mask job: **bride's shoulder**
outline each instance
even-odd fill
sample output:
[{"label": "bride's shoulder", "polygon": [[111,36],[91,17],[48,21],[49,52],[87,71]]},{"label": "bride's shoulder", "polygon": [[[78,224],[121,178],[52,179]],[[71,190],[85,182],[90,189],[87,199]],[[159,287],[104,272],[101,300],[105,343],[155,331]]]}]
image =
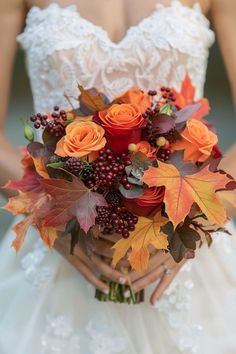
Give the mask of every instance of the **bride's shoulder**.
[{"label": "bride's shoulder", "polygon": [[213,11],[217,11],[221,13],[232,12],[236,17],[236,1],[234,0],[229,0],[225,1],[219,0],[210,0],[211,4],[211,8]]},{"label": "bride's shoulder", "polygon": [[23,11],[25,8],[25,0],[9,0],[7,1],[0,1],[0,12],[1,14],[6,12],[9,11]]}]

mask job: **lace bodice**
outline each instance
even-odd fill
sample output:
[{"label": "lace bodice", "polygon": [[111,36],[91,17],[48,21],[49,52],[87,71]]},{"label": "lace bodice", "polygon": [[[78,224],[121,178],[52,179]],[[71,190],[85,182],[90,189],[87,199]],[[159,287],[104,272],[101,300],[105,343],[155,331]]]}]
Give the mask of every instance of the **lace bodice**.
[{"label": "lace bodice", "polygon": [[86,88],[95,87],[104,92],[111,97],[133,86],[138,86],[146,90],[155,88],[162,85],[178,88],[187,70],[197,88],[196,94],[199,98],[203,92],[208,54],[208,50],[214,39],[214,34],[209,28],[209,22],[202,13],[198,3],[191,8],[182,5],[180,1],[172,1],[169,6],[157,5],[153,13],[141,21],[138,25],[130,27],[125,36],[119,43],[112,42],[104,28],[95,25],[82,17],[74,5],[63,8],[54,3],[43,9],[34,7],[29,11],[24,32],[18,36],[18,40],[26,51],[26,58],[36,111],[45,112],[50,111],[55,104],[67,108],[69,104],[64,97],[64,93],[74,97],[78,95],[77,82],[81,83]]}]

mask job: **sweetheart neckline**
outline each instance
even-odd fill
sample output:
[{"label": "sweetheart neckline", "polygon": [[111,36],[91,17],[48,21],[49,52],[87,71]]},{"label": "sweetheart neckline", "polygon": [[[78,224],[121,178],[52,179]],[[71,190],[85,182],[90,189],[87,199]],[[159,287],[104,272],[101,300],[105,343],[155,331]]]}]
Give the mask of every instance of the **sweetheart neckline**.
[{"label": "sweetheart neckline", "polygon": [[179,0],[172,0],[169,5],[165,5],[157,3],[154,8],[149,15],[143,18],[136,24],[129,26],[124,35],[119,41],[115,41],[111,39],[109,34],[107,30],[103,26],[95,24],[91,21],[82,16],[81,15],[77,5],[72,4],[64,7],[61,6],[55,2],[50,3],[49,5],[43,8],[37,6],[33,6],[28,10],[27,17],[31,12],[36,10],[42,12],[46,11],[52,7],[58,7],[61,11],[65,11],[69,9],[73,9],[83,21],[91,26],[95,29],[100,30],[108,41],[111,47],[117,48],[121,46],[126,41],[129,36],[130,32],[140,27],[144,23],[153,17],[157,13],[162,9],[166,11],[170,10],[175,4],[183,8],[188,9],[191,11],[198,11],[205,20],[209,22],[208,18],[203,12],[201,6],[199,2],[193,3],[192,7],[185,5]]}]

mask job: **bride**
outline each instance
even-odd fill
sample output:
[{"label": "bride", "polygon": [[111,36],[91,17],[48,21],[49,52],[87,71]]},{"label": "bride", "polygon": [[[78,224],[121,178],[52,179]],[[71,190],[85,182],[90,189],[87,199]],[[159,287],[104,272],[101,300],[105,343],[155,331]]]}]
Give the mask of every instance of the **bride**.
[{"label": "bride", "polygon": [[[99,278],[99,272],[121,283],[125,281],[122,274],[102,262],[99,251],[89,259],[77,248],[74,256],[69,256],[67,240],[58,242],[54,251],[50,252],[42,245],[33,229],[29,233],[26,243],[20,253],[16,256],[10,246],[14,235],[10,232],[1,238],[0,279],[0,354],[111,354],[115,353],[132,354],[176,354],[180,353],[229,354],[236,353],[235,331],[236,311],[236,231],[231,221],[227,227],[233,234],[232,238],[218,233],[210,250],[205,245],[199,250],[196,259],[178,265],[167,255],[160,253],[152,258],[147,274],[130,273],[135,292],[146,287],[147,300],[143,305],[131,306],[97,302],[94,298],[94,286],[105,292],[108,288]],[[16,38],[26,52],[27,65],[34,99],[35,110],[40,113],[51,111],[54,105],[67,106],[67,102],[63,97],[64,92],[76,96],[77,80],[87,88],[96,87],[111,97],[133,86],[139,86],[146,90],[163,85],[178,88],[187,70],[197,90],[196,98],[202,97],[209,48],[215,39],[209,27],[208,15],[216,27],[236,101],[236,45],[234,33],[236,26],[236,0],[199,0],[167,1],[161,0],[108,0],[78,1],[64,0],[54,2],[43,0],[9,0],[0,2],[1,75],[0,88],[1,147],[0,152],[1,186],[9,179],[18,179],[22,175],[18,155],[4,134],[3,129],[12,69],[16,47]],[[221,166],[236,177],[235,148],[231,148]],[[27,11],[26,26],[21,35],[25,15]],[[171,270],[171,274],[165,271],[166,267]]]}]

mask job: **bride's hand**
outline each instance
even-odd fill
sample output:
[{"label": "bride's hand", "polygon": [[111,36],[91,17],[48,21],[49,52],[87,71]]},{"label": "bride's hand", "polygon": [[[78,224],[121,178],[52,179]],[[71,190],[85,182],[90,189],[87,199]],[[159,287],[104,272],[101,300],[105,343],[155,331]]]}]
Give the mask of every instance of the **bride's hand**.
[{"label": "bride's hand", "polygon": [[[168,287],[171,283],[179,271],[186,261],[185,259],[179,263],[175,262],[170,254],[166,254],[160,250],[156,255],[150,257],[149,265],[147,271],[143,274],[138,273],[134,271],[129,274],[130,279],[132,283],[133,292],[137,292],[145,288],[149,285],[153,283],[158,281],[157,285],[151,296],[150,301],[152,305],[155,305],[156,303],[161,297],[163,293]],[[129,297],[128,290],[125,294],[125,296]]]},{"label": "bride's hand", "polygon": [[[152,294],[150,300],[151,304],[154,305],[161,297],[163,293],[168,287],[171,283],[179,271],[186,261],[186,260],[181,261],[183,262],[177,263],[175,262],[170,254],[163,251],[158,251],[156,254],[150,257],[147,271],[145,273],[141,274],[134,271],[131,271],[128,275],[129,282],[131,282],[133,291],[136,293],[145,288],[149,285],[155,282],[159,282]],[[102,235],[100,236],[104,241],[113,243],[119,241],[120,236],[115,234],[110,236]],[[112,246],[107,245],[106,251],[110,253],[106,255],[111,258],[111,252],[108,248]],[[120,261],[119,265],[129,266],[129,263],[122,260],[123,264]],[[126,290],[124,294],[127,297],[131,296],[129,290]]]},{"label": "bride's hand", "polygon": [[98,289],[107,294],[109,293],[109,288],[105,283],[100,280],[100,275],[102,275],[106,278],[122,284],[125,284],[127,280],[123,274],[117,270],[114,270],[111,266],[104,262],[100,256],[101,255],[111,258],[112,254],[111,249],[111,245],[105,241],[99,239],[96,243],[96,254],[94,253],[89,257],[85,255],[78,245],[75,246],[73,255],[70,254],[70,239],[69,235],[64,237],[60,237],[56,240],[54,248],[76,268],[81,274],[84,278]]}]

